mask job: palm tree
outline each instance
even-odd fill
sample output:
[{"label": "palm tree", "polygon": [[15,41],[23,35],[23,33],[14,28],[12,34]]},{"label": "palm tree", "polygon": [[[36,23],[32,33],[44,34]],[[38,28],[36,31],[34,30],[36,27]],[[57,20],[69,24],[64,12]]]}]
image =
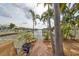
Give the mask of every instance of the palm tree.
[{"label": "palm tree", "polygon": [[54,53],[54,47],[53,49],[54,45],[53,37],[52,33],[51,28],[51,23],[50,19],[54,18],[52,17],[53,15],[53,10],[51,9],[52,5],[52,3],[44,3],[44,7],[47,6],[48,8],[48,10],[44,12],[41,16],[41,20],[44,22],[47,21],[47,25],[48,29],[47,27],[48,31],[48,34],[51,40],[53,51],[53,55]]},{"label": "palm tree", "polygon": [[29,10],[30,14],[31,12],[33,23],[33,39],[34,37],[34,23],[36,26],[36,19],[40,19],[40,16],[36,14],[35,13],[33,10]]},{"label": "palm tree", "polygon": [[55,54],[56,56],[60,56],[64,55],[63,50],[63,46],[61,45],[63,45],[62,41],[61,36],[60,23],[60,15],[59,4],[58,3],[54,3],[54,18],[55,16],[54,20],[55,30],[55,39],[54,43],[55,47],[54,45],[55,50]]},{"label": "palm tree", "polygon": [[[53,42],[52,32],[51,29],[51,25],[50,18],[52,18],[53,14],[53,12],[51,8],[52,7],[52,3],[44,3],[44,8],[47,4],[48,9],[47,12],[47,17],[48,27],[48,31],[50,38],[52,41]],[[53,46],[54,46],[54,45],[53,44]]]},{"label": "palm tree", "polygon": [[[65,10],[69,7],[66,6],[66,4],[54,4],[55,18],[54,22],[55,26],[55,37],[56,35],[54,42],[55,43],[51,46],[55,45],[54,48],[55,46],[54,52],[55,50],[55,55],[64,55],[63,50],[62,41],[61,36],[60,23],[60,12],[61,10],[61,14],[65,16],[68,16],[68,12],[67,14],[68,11]],[[41,17],[43,17],[43,21],[48,20],[49,28],[52,28],[51,27],[50,22],[49,18],[50,20],[50,15],[49,11],[50,7],[49,9],[50,4],[48,2],[48,13],[45,12],[43,16]],[[68,19],[68,18],[66,19],[70,21],[70,18],[74,18],[72,16]],[[46,3],[43,5],[46,6]],[[59,8],[60,6],[60,10],[59,12]],[[77,5],[78,7],[78,4]],[[78,9],[78,8],[77,7],[77,9]],[[73,10],[72,11],[73,13]],[[64,15],[64,13],[65,13],[65,14]],[[70,14],[71,14],[71,13],[70,12]],[[73,22],[72,23],[73,25]],[[52,29],[50,29],[50,30],[51,30]],[[52,37],[52,36],[51,35],[51,37]],[[53,41],[52,40],[52,42],[53,42]]]},{"label": "palm tree", "polygon": [[[64,28],[65,28],[64,25],[65,23],[66,25],[65,26],[69,24],[71,25],[69,25],[70,27],[70,29],[68,27],[68,29],[67,29],[69,32],[67,34],[71,33],[70,32],[70,30],[71,29],[72,29],[73,26],[74,32],[74,38],[75,40],[76,32],[76,23],[77,25],[76,20],[77,16],[74,15],[78,12],[77,4],[72,4],[74,5],[70,4],[69,5],[68,7],[66,3],[65,8],[63,13],[63,17],[62,22]],[[71,9],[69,6],[71,6],[72,5]],[[72,36],[70,35],[72,34],[68,35],[67,36]],[[64,30],[63,28],[62,30]],[[66,33],[65,31],[64,32]]]},{"label": "palm tree", "polygon": [[[45,3],[44,6],[48,5],[48,10],[42,14],[41,19],[42,17],[42,19],[44,23],[47,19],[48,23],[48,31],[50,32],[48,32],[50,36],[53,49],[53,55],[55,52],[55,48],[54,50],[55,45],[54,47],[55,44],[54,43],[55,39],[54,41],[51,29],[51,24],[50,19],[52,19],[54,15],[53,14],[53,9],[51,9],[52,4],[50,3]],[[60,4],[61,10],[61,12],[64,12],[65,6],[67,4]]]},{"label": "palm tree", "polygon": [[44,3],[44,7],[47,6],[48,8],[48,10],[42,14],[41,18],[44,18],[42,19],[45,23],[46,19],[48,23],[48,27],[49,35],[51,38],[52,40],[52,37],[50,33],[51,33],[51,25],[50,18],[52,18],[53,14],[53,12],[51,8],[52,7],[52,3]]},{"label": "palm tree", "polygon": [[[55,18],[54,20],[55,28],[55,39],[54,44],[55,42],[54,46],[55,44],[54,48],[55,46],[55,55],[64,55],[63,51],[62,42],[61,34],[60,25],[60,12],[61,10],[61,12],[63,15],[63,17],[64,19],[61,20],[65,20],[66,23],[68,24],[68,22],[71,26],[75,25],[75,23],[74,18],[75,20],[74,14],[78,11],[79,7],[79,5],[78,4],[74,4],[72,8],[70,9],[65,5],[67,4],[60,4],[62,5],[56,3],[54,5],[54,10],[55,14],[54,12],[55,16],[54,14]],[[60,10],[59,9],[59,5],[60,5]],[[64,18],[65,16],[66,18]],[[61,7],[62,6],[62,9]],[[75,6],[76,6],[76,7],[75,8]],[[76,8],[78,9],[75,9]],[[69,18],[69,16],[70,16],[70,17]],[[69,29],[69,28],[68,27],[68,29]]]},{"label": "palm tree", "polygon": [[[48,31],[48,40],[50,35],[50,37],[52,45],[52,49],[54,46],[53,42],[54,44],[53,37],[51,29],[53,29],[51,27],[51,23],[50,19],[54,18],[53,17],[53,12],[51,8],[48,8],[50,9],[46,11],[41,15],[41,19],[39,20],[41,20],[45,23],[47,20],[47,25],[48,29],[47,27]],[[54,50],[53,48],[53,52],[54,54]]]}]

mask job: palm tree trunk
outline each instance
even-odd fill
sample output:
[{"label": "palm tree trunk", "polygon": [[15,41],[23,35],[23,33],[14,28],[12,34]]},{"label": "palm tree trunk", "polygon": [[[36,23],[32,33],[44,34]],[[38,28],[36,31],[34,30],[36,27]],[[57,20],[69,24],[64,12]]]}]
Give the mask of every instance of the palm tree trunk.
[{"label": "palm tree trunk", "polygon": [[[48,33],[51,40],[51,42],[53,50],[54,51],[52,51],[54,55],[55,52],[54,45],[53,34],[52,36],[51,25],[50,17],[49,12],[48,15]],[[49,8],[50,8],[48,4],[48,12],[50,11]]]},{"label": "palm tree trunk", "polygon": [[33,40],[34,38],[34,19],[33,21]]},{"label": "palm tree trunk", "polygon": [[76,40],[76,26],[74,24],[73,28],[74,26],[74,40]]},{"label": "palm tree trunk", "polygon": [[58,3],[54,3],[54,9],[55,17],[54,21],[55,29],[55,39],[54,43],[55,47],[55,56],[63,56],[64,55],[63,50],[63,48],[62,43],[63,45],[62,41],[61,36],[60,23],[60,18],[59,5]]},{"label": "palm tree trunk", "polygon": [[55,53],[54,46],[53,36],[52,33],[51,28],[51,24],[50,17],[48,17],[48,33],[50,37],[53,50],[53,55]]}]

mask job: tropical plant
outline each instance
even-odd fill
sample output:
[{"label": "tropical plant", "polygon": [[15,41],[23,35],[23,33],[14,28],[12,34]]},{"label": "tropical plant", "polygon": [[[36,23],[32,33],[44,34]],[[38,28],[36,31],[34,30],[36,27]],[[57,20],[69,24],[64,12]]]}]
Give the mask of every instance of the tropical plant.
[{"label": "tropical plant", "polygon": [[[53,46],[53,48],[55,47],[57,47],[58,43],[56,43],[54,44],[54,42],[57,42],[57,40],[53,40],[53,35],[52,35],[52,31],[51,31],[51,23],[50,23],[50,19],[53,18],[54,15],[53,9],[51,9],[52,4],[51,3],[45,3],[44,6],[48,5],[48,10],[42,14],[41,18],[43,20],[44,23],[47,20],[48,21],[49,34],[51,38],[52,46]],[[62,51],[63,47],[60,44],[62,44],[62,41],[59,39],[60,41],[59,41],[59,47],[61,49],[60,52],[62,52],[63,55],[63,50]],[[61,4],[60,8],[61,7],[61,11],[63,11],[65,9],[63,8],[65,6],[65,4]],[[55,54],[57,55],[58,53],[56,54],[56,52],[55,49],[53,49],[53,53],[55,53]],[[55,26],[55,28],[57,28],[58,26]],[[56,48],[56,50],[59,48]],[[57,11],[58,13],[59,11]],[[58,30],[56,29],[56,31]],[[56,35],[56,37],[58,36]],[[54,9],[56,9],[54,8]],[[56,11],[55,11],[56,12]],[[56,15],[55,15],[56,16]],[[56,20],[57,21],[57,20]],[[59,24],[59,23],[58,24]],[[59,28],[58,29],[59,29]],[[57,32],[56,32],[57,33]],[[59,37],[60,38],[60,37]],[[58,38],[57,38],[58,39]],[[61,43],[60,42],[61,42]],[[59,51],[59,50],[58,51]]]},{"label": "tropical plant", "polygon": [[47,27],[48,30],[48,34],[50,35],[48,35],[51,39],[52,41],[52,37],[51,32],[52,34],[51,27],[51,23],[50,19],[54,18],[53,17],[53,13],[52,9],[49,9],[49,12],[48,10],[44,12],[41,16],[41,22],[42,20],[44,24],[47,20],[48,28]]},{"label": "tropical plant", "polygon": [[33,23],[33,38],[34,36],[34,23],[36,26],[36,19],[40,19],[40,16],[36,14],[35,13],[33,10],[29,10],[30,14],[31,12]]},{"label": "tropical plant", "polygon": [[48,32],[44,32],[43,34],[44,38],[44,40],[49,40],[49,37]]},{"label": "tropical plant", "polygon": [[26,42],[31,42],[33,40],[33,36],[32,32],[22,32],[18,34],[18,38],[17,38],[20,42],[22,40]]},{"label": "tropical plant", "polygon": [[71,32],[69,31],[71,31],[71,27],[70,23],[66,24],[65,23],[61,25],[61,30],[63,37],[63,39],[67,39],[71,36]]},{"label": "tropical plant", "polygon": [[[63,28],[60,29],[63,30],[62,34],[65,36],[67,34],[67,36],[66,36],[67,39],[67,36],[73,36],[74,37],[76,36],[76,24],[77,24],[77,20],[78,18],[77,19],[78,15],[77,16],[74,15],[78,12],[78,10],[76,6],[76,4],[73,4],[73,5],[72,4],[69,4],[69,6],[67,6],[67,4],[65,5],[64,11],[62,16],[62,21],[61,22],[62,22],[62,26]],[[74,36],[72,35],[72,33],[69,32],[74,28],[73,32],[74,31]],[[70,27],[69,28],[66,25],[68,25],[69,24]],[[71,8],[69,7],[71,5],[73,6]],[[64,29],[66,29],[66,31],[64,31]],[[66,24],[66,25],[63,24]],[[70,29],[69,28],[70,28]],[[68,31],[68,32],[67,32]],[[64,33],[64,34],[63,33]],[[69,35],[68,35],[69,34]]]},{"label": "tropical plant", "polygon": [[47,21],[48,27],[47,25],[48,29],[47,27],[48,31],[48,36],[51,40],[53,51],[54,54],[54,47],[53,49],[54,45],[53,37],[52,33],[51,28],[51,23],[50,19],[54,18],[53,17],[53,14],[52,3],[44,3],[44,7],[47,6],[48,8],[48,10],[41,15],[41,19],[43,22]]}]

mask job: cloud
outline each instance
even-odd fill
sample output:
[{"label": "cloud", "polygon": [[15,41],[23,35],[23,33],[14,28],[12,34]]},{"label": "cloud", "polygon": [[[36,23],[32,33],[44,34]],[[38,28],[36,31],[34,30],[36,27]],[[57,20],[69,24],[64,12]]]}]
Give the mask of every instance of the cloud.
[{"label": "cloud", "polygon": [[[36,13],[40,14],[44,11],[47,9],[45,9],[41,6],[37,7],[35,3],[35,7],[34,4],[30,4],[26,3],[28,4],[20,3],[3,3],[5,4],[0,4],[0,17],[1,15],[0,20],[1,18],[0,23],[2,24],[6,24],[4,23],[8,24],[12,22],[13,23],[19,26],[31,28],[33,28],[33,23],[31,15],[32,14],[28,11],[31,9],[35,11]],[[38,23],[35,27],[35,28],[39,28],[48,27],[42,23],[43,22],[37,21]],[[8,18],[6,18],[7,16]],[[12,18],[10,18],[11,16]],[[8,19],[9,17],[10,19]],[[2,16],[3,16],[3,17],[2,18]],[[7,21],[4,21],[5,20]]]},{"label": "cloud", "polygon": [[14,6],[21,9],[21,11],[22,9],[25,14],[25,17],[29,19],[31,18],[31,14],[29,12],[30,8],[32,11],[32,7],[28,7],[26,4],[22,3],[16,3],[18,4],[14,3],[13,2],[13,6]]},{"label": "cloud", "polygon": [[10,14],[2,7],[0,7],[0,16],[12,18]]}]

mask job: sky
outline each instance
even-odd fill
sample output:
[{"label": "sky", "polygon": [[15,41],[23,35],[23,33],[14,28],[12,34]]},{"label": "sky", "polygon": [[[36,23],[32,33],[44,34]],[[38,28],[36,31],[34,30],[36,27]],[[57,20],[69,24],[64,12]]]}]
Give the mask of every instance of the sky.
[{"label": "sky", "polygon": [[[31,9],[34,10],[35,13],[40,15],[45,11],[47,10],[47,7],[44,7],[43,4],[39,4],[38,7],[36,3],[25,3],[27,4],[23,3],[12,3],[14,4],[10,3],[5,3],[1,4],[0,2],[0,24],[5,24],[10,25],[8,24],[12,23],[16,24],[16,26],[29,28],[33,28],[33,24],[32,17],[30,12],[27,12]],[[39,19],[36,19],[37,23],[35,26],[35,28],[42,29],[42,28],[46,28],[47,27],[47,23],[43,24],[43,22],[40,22]],[[53,20],[51,21],[52,23],[52,27],[53,25]]]}]

